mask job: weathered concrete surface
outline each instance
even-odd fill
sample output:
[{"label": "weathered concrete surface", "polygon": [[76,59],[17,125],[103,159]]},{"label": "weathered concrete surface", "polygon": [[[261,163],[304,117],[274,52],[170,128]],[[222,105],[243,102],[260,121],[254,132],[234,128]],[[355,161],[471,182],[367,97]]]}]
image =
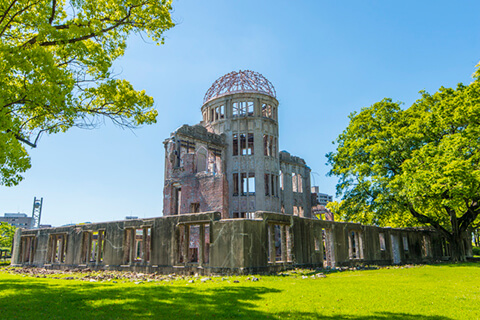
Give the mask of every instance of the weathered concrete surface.
[{"label": "weathered concrete surface", "polygon": [[[258,211],[249,219],[221,219],[221,213],[213,212],[111,222],[32,230],[18,229],[15,235],[12,257],[12,265],[28,265],[56,269],[79,268],[149,272],[189,274],[273,272],[295,267],[350,266],[370,264],[384,265],[396,263],[423,263],[447,258],[444,238],[433,230],[408,228],[404,229],[384,228],[298,217],[291,215]],[[34,244],[31,258],[27,255],[30,241]],[[128,234],[133,230],[136,232],[134,244]],[[380,234],[385,243],[381,245]]]}]

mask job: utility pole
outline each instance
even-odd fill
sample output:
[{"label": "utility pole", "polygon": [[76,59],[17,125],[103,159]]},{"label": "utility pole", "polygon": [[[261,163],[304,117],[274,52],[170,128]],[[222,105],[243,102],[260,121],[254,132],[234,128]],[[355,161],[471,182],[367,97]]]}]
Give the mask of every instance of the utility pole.
[{"label": "utility pole", "polygon": [[41,215],[43,202],[43,198],[37,199],[35,196],[34,198],[32,216],[33,220],[34,218],[34,228],[38,228],[40,227]]}]

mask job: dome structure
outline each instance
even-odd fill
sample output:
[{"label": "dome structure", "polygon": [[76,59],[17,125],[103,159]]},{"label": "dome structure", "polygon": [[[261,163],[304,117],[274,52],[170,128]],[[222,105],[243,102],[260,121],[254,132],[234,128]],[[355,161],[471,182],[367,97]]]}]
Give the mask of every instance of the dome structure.
[{"label": "dome structure", "polygon": [[231,72],[223,76],[215,81],[205,94],[203,102],[204,104],[213,99],[224,95],[236,93],[262,93],[270,96],[276,98],[276,94],[275,89],[271,82],[261,74],[257,72],[249,70]]}]

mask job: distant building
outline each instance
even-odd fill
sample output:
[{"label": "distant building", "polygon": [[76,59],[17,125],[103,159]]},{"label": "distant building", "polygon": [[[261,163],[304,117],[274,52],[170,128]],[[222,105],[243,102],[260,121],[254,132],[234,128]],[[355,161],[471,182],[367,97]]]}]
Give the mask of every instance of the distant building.
[{"label": "distant building", "polygon": [[6,213],[5,212],[4,217],[0,217],[0,222],[6,222],[13,226],[19,228],[32,229],[34,226],[34,220],[32,217],[28,217],[27,214],[23,213]]},{"label": "distant building", "polygon": [[134,220],[138,219],[138,216],[126,216],[125,219],[128,220]]},{"label": "distant building", "polygon": [[313,186],[311,192],[313,194],[315,194],[317,203],[319,205],[326,206],[328,202],[332,202],[333,201],[333,197],[334,196],[323,193],[320,193],[319,191],[319,187],[317,186]]}]

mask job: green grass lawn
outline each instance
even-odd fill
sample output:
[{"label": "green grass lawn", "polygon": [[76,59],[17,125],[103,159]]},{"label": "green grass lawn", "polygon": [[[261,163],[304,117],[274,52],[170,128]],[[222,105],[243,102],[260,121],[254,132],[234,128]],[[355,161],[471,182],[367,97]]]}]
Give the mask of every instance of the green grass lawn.
[{"label": "green grass lawn", "polygon": [[253,282],[245,277],[214,277],[203,283],[198,279],[193,283],[188,283],[188,279],[136,283],[122,280],[103,282],[89,282],[77,280],[52,279],[54,275],[44,279],[0,271],[0,319],[7,319],[161,319],[335,319],[480,319],[480,264],[469,263],[458,265],[419,266],[408,268],[396,268],[362,271],[350,271],[327,274],[327,278],[303,279],[301,274],[292,274],[288,276],[257,276],[260,281]]}]

